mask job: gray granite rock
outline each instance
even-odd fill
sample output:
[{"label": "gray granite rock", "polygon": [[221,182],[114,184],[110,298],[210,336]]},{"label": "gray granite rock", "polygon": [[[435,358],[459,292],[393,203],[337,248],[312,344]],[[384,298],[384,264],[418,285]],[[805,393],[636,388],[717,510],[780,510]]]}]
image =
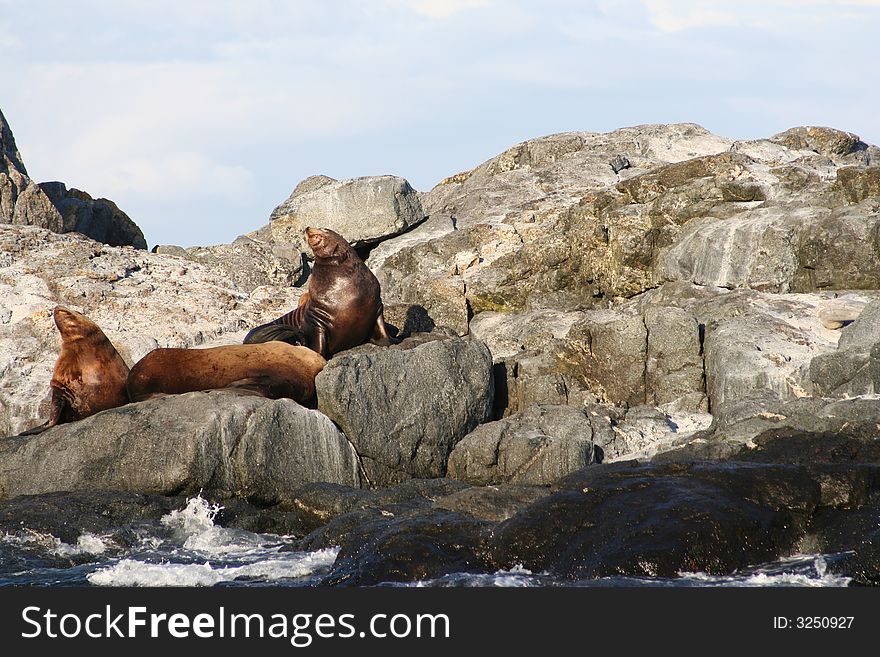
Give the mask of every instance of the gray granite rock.
[{"label": "gray granite rock", "polygon": [[567,406],[535,405],[516,415],[482,425],[466,436],[457,444],[450,455],[447,476],[474,485],[494,485],[505,483],[532,485],[549,485],[564,475],[597,461],[590,416],[582,410]]},{"label": "gray granite rock", "polygon": [[490,418],[493,400],[492,358],[483,342],[455,338],[423,340],[411,338],[401,343],[388,347],[362,346],[334,356],[316,379],[318,408],[337,424],[351,441],[363,463],[366,481],[376,487],[392,485],[411,478],[441,477],[445,475],[448,456],[456,442],[476,427]]},{"label": "gray granite rock", "polygon": [[309,226],[328,228],[339,233],[356,248],[402,233],[426,218],[417,194],[405,179],[395,176],[372,176],[340,181],[319,177],[309,178],[297,187],[288,199],[274,209],[270,217],[271,235],[276,243],[300,245],[302,251],[307,251],[302,232]]}]

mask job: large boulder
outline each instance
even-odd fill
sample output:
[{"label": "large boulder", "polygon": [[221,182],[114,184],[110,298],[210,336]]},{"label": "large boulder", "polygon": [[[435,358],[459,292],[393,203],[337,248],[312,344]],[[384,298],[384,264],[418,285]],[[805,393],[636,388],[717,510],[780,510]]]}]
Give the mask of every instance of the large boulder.
[{"label": "large boulder", "polygon": [[310,178],[297,186],[288,199],[274,209],[270,216],[271,236],[276,243],[298,245],[301,251],[308,252],[303,235],[304,229],[309,226],[328,228],[339,233],[356,248],[402,233],[422,221],[425,217],[418,195],[404,178],[387,175],[337,181],[324,176]]},{"label": "large boulder", "polygon": [[501,420],[481,425],[457,443],[449,458],[447,476],[474,485],[495,485],[503,483],[534,485],[549,485],[561,477],[597,461],[597,455],[590,415],[583,411],[569,406],[547,406],[539,405]]},{"label": "large boulder", "polygon": [[412,478],[441,477],[445,475],[448,456],[455,444],[478,425],[490,418],[493,399],[492,358],[483,342],[455,338],[424,340],[411,338],[398,345],[383,348],[367,345],[336,355],[316,378],[318,408],[337,424],[349,439],[363,462],[366,480],[372,486],[387,486]]},{"label": "large boulder", "polygon": [[0,440],[0,498],[64,491],[111,491],[162,494],[193,494],[203,490],[217,497],[239,496],[265,505],[289,501],[292,491],[308,483],[324,481],[359,487],[361,481],[357,456],[348,441],[326,417],[286,399],[270,400],[227,392],[193,393],[163,397],[106,411],[77,422],[60,425],[34,437],[16,437]]}]

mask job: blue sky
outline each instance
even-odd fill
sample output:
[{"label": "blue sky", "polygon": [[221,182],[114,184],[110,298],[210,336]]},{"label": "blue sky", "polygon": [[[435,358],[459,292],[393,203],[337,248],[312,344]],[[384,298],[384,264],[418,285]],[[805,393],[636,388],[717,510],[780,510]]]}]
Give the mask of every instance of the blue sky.
[{"label": "blue sky", "polygon": [[880,144],[879,0],[754,0],[691,2],[664,0],[543,0],[413,0],[245,1],[0,0],[0,106],[11,126],[32,179],[55,180],[113,200],[140,225],[149,244],[201,245],[223,243],[266,224],[270,213],[303,177],[319,173],[339,178],[396,173],[425,192],[446,176],[472,167],[523,139],[569,130],[602,132],[642,123],[695,122],[720,135],[742,139],[766,137],[796,125],[825,125],[854,132],[870,143]]}]

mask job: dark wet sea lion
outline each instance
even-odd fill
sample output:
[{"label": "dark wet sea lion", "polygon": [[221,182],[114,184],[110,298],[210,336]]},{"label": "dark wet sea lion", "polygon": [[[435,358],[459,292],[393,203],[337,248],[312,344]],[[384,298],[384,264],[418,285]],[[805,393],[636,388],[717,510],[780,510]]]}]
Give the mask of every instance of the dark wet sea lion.
[{"label": "dark wet sea lion", "polygon": [[315,256],[308,289],[301,299],[296,309],[268,323],[251,330],[244,339],[245,344],[261,343],[276,340],[303,345],[312,349],[327,358],[343,350],[371,341],[377,344],[390,344],[390,339],[385,325],[379,282],[344,238],[332,230],[308,227],[306,231],[307,241]]},{"label": "dark wet sea lion", "polygon": [[161,348],[148,353],[132,367],[127,382],[128,399],[137,402],[159,395],[230,388],[271,398],[290,398],[306,406],[315,407],[315,378],[327,361],[311,349],[276,341],[259,344],[231,345],[200,349],[183,349]]},{"label": "dark wet sea lion", "polygon": [[113,345],[98,326],[82,314],[57,305],[53,312],[53,317],[62,339],[61,351],[55,365],[50,385],[52,394],[50,416],[47,422],[26,432],[22,435],[36,434],[56,425],[82,419],[103,410],[124,405],[128,402],[125,385],[130,370]]}]

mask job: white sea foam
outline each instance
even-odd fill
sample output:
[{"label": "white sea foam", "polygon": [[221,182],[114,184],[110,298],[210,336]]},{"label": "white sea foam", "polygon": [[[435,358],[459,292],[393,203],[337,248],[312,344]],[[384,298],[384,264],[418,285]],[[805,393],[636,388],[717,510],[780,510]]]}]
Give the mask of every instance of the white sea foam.
[{"label": "white sea foam", "polygon": [[10,545],[15,545],[26,548],[37,548],[55,556],[68,557],[82,555],[96,555],[104,553],[108,548],[107,538],[88,533],[84,533],[79,537],[76,545],[67,544],[52,534],[28,530],[15,534],[4,534],[0,540]]},{"label": "white sea foam", "polygon": [[397,586],[427,587],[456,585],[470,587],[506,587],[519,588],[540,586],[547,573],[536,574],[518,564],[507,570],[500,570],[490,574],[454,573],[437,579],[423,580],[412,583],[393,584]]},{"label": "white sea foam", "polygon": [[110,566],[102,568],[87,576],[89,583],[100,586],[211,586],[221,583],[244,579],[249,580],[274,581],[307,577],[322,569],[332,565],[338,553],[338,548],[329,548],[309,553],[283,553],[240,566],[216,566],[209,562],[184,564],[167,562],[151,563],[135,559],[124,559]]},{"label": "white sea foam", "polygon": [[686,581],[713,586],[766,587],[784,587],[788,586],[807,587],[846,587],[852,581],[850,577],[828,572],[826,558],[821,555],[797,555],[782,559],[774,564],[761,567],[752,572],[729,576],[715,576],[704,573],[680,573],[681,578]]},{"label": "white sea foam", "polygon": [[223,507],[219,505],[210,503],[199,495],[195,497],[188,499],[186,507],[180,510],[173,510],[161,518],[161,524],[175,532],[187,536],[200,533],[209,530],[214,527],[214,519]]}]

